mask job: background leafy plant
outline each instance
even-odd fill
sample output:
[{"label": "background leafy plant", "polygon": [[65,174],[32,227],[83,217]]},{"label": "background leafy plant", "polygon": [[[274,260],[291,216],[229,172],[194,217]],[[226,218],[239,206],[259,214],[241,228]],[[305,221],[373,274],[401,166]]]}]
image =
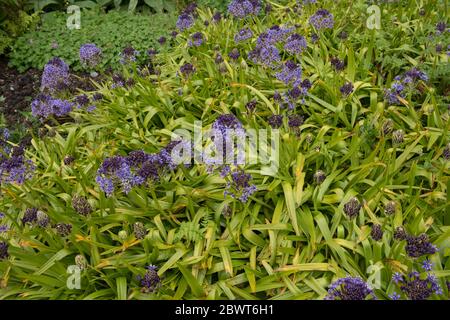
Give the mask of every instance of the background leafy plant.
[{"label": "background leafy plant", "polygon": [[85,43],[96,43],[103,51],[103,58],[100,68],[109,66],[116,69],[119,65],[119,54],[125,47],[130,45],[143,54],[152,47],[159,47],[157,40],[162,36],[168,36],[168,31],[174,27],[176,17],[175,13],[157,13],[149,15],[113,11],[103,14],[93,11],[82,11],[81,30],[66,28],[67,15],[63,13],[52,12],[42,16],[42,24],[38,30],[28,32],[16,40],[10,55],[10,64],[22,71],[32,67],[42,69],[52,56],[57,56],[63,59],[75,70],[82,70],[79,60],[79,47]]}]

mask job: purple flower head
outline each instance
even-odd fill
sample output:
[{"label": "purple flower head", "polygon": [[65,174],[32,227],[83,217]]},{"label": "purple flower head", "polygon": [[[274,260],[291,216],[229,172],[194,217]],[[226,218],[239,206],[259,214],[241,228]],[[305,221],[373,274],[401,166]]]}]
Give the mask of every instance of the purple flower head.
[{"label": "purple flower head", "polygon": [[28,223],[33,223],[37,221],[37,215],[38,209],[36,208],[27,208],[22,219],[22,222],[23,224]]},{"label": "purple flower head", "polygon": [[403,293],[411,300],[425,300],[429,298],[434,294],[439,295],[443,293],[440,285],[436,277],[428,273],[426,278],[421,277],[420,272],[413,271],[406,276],[399,279],[396,283],[400,288]]},{"label": "purple flower head", "polygon": [[259,12],[261,8],[261,1],[259,0],[232,0],[228,7],[228,12],[233,16],[239,19],[242,19],[250,15],[258,15]]},{"label": "purple flower head", "polygon": [[288,60],[283,67],[282,71],[279,72],[275,75],[277,79],[283,82],[287,85],[292,85],[293,87],[297,87],[301,85],[302,70],[301,66],[296,64],[296,63],[291,60]]},{"label": "purple flower head", "polygon": [[443,21],[441,21],[436,24],[436,32],[439,34],[444,33],[446,31],[447,27],[446,23]]},{"label": "purple flower head", "polygon": [[403,80],[404,82],[406,78],[410,78],[414,81],[422,80],[423,81],[428,81],[429,79],[428,75],[424,72],[414,67],[408,71],[403,75]]},{"label": "purple flower head", "polygon": [[79,55],[81,63],[87,66],[92,68],[96,66],[100,63],[102,56],[102,50],[92,43],[88,43],[81,46],[79,51]]},{"label": "purple flower head", "polygon": [[97,172],[96,181],[107,196],[111,196],[116,189],[121,189],[121,191],[127,194],[133,187],[143,185],[153,184],[159,180],[161,175],[166,169],[171,170],[175,169],[176,165],[171,157],[172,150],[179,141],[172,141],[167,147],[162,149],[158,154],[148,154],[141,150],[131,152],[127,157],[119,156],[115,156],[105,159]]},{"label": "purple flower head", "polygon": [[237,169],[231,173],[231,181],[227,183],[227,186],[224,195],[229,195],[233,198],[238,198],[241,202],[245,203],[251,195],[257,191],[257,187],[250,183],[253,177],[249,174],[247,174],[242,170]]},{"label": "purple flower head", "polygon": [[0,244],[0,260],[4,260],[8,258],[9,257],[8,248],[9,246],[7,242],[1,241]]},{"label": "purple flower head", "polygon": [[394,236],[393,234],[395,240],[405,240],[407,237],[408,236],[404,228],[402,227],[397,227],[394,232]]},{"label": "purple flower head", "polygon": [[113,156],[115,157],[106,158],[97,172],[96,182],[98,183],[101,189],[105,192],[107,196],[111,196],[113,192],[116,188],[121,188],[122,191],[127,194],[134,186],[144,183],[143,178],[133,173],[129,164],[126,158],[121,156]]},{"label": "purple flower head", "polygon": [[180,67],[180,71],[184,77],[188,77],[194,73],[195,72],[195,68],[192,64],[188,63],[186,63]]},{"label": "purple flower head", "polygon": [[32,178],[35,167],[32,161],[25,158],[24,153],[24,148],[22,145],[12,148],[11,148],[6,145],[2,147],[0,143],[0,186],[3,184],[7,184],[11,183],[22,184],[27,180]]},{"label": "purple flower head", "polygon": [[158,39],[158,41],[160,45],[164,45],[166,43],[167,39],[166,37],[162,36]]},{"label": "purple flower head", "polygon": [[61,237],[65,237],[69,236],[72,230],[72,226],[71,224],[63,223],[57,223],[55,226],[55,228],[59,236],[60,235]]},{"label": "purple flower head", "polygon": [[99,101],[103,99],[103,95],[100,93],[98,92],[96,93],[92,96],[92,100],[95,101]]},{"label": "purple flower head", "polygon": [[74,196],[72,199],[72,206],[77,213],[83,216],[86,216],[90,214],[93,210],[92,206],[90,204],[85,197],[78,196]]},{"label": "purple flower head", "polygon": [[54,57],[45,65],[41,80],[41,90],[47,90],[52,93],[65,89],[69,86],[70,81],[69,80],[70,75],[69,72],[69,66],[61,59],[57,57]]},{"label": "purple flower head", "polygon": [[332,57],[330,60],[331,64],[334,68],[336,71],[340,71],[344,70],[345,66],[345,62],[337,57]]},{"label": "purple flower head", "polygon": [[150,293],[153,292],[158,289],[161,285],[161,280],[157,272],[157,267],[152,265],[146,267],[146,271],[145,276],[137,278],[140,280],[140,284],[142,287],[142,291],[146,293]]},{"label": "purple flower head", "polygon": [[444,159],[448,161],[449,159],[450,161],[450,143],[448,143],[443,150],[442,155]]},{"label": "purple flower head", "polygon": [[244,28],[240,30],[239,31],[239,32],[235,35],[234,40],[236,43],[245,41],[253,37],[253,33],[250,28]]},{"label": "purple flower head", "polygon": [[8,141],[10,137],[10,133],[8,129],[6,128],[0,128],[0,147],[5,147],[7,145],[7,141]]},{"label": "purple flower head", "polygon": [[197,47],[201,45],[203,43],[204,39],[204,37],[202,33],[201,32],[197,32],[192,35],[192,39],[189,42],[189,46],[193,46]]},{"label": "purple flower head", "polygon": [[126,82],[125,78],[120,74],[116,73],[117,74],[113,74],[112,79],[113,82],[111,87],[114,89],[116,88],[123,87],[125,86]]},{"label": "purple flower head", "polygon": [[183,11],[183,13],[191,15],[195,15],[196,14],[196,10],[198,6],[196,2],[192,2],[188,4]]},{"label": "purple flower head", "polygon": [[217,53],[215,58],[215,62],[216,64],[220,64],[224,61],[223,56],[219,53]]},{"label": "purple flower head", "polygon": [[302,36],[296,33],[291,35],[287,38],[286,43],[284,46],[284,48],[288,53],[293,54],[300,54],[302,53],[305,48],[306,50],[307,44],[306,39]]},{"label": "purple flower head", "polygon": [[57,116],[59,117],[67,114],[72,111],[74,104],[66,100],[56,99],[44,94],[40,94],[33,102],[32,100],[31,108],[33,116],[34,116],[42,120],[47,118],[51,116]]},{"label": "purple flower head", "polygon": [[36,215],[36,224],[39,226],[43,228],[46,228],[50,222],[50,218],[49,217],[46,213],[42,211],[38,211]]},{"label": "purple flower head", "polygon": [[293,128],[297,128],[301,126],[303,124],[304,120],[303,116],[301,116],[297,114],[293,114],[288,116],[288,123],[289,127]]},{"label": "purple flower head", "polygon": [[224,135],[226,135],[226,131],[230,129],[236,130],[239,129],[243,129],[242,123],[232,114],[223,114],[225,115],[220,115],[213,124],[212,127],[214,130],[218,130]]},{"label": "purple flower head", "polygon": [[406,238],[407,244],[405,248],[406,251],[409,256],[415,258],[425,255],[433,254],[437,252],[437,247],[429,242],[428,236],[427,235],[423,233],[418,236],[408,235]]},{"label": "purple flower head", "polygon": [[222,14],[219,12],[215,12],[212,18],[215,23],[216,23],[220,22],[222,18]]},{"label": "purple flower head", "polygon": [[129,47],[124,48],[122,52],[118,55],[120,55],[120,63],[123,64],[127,64],[133,62],[135,62],[137,58],[137,55],[139,55],[139,51],[135,50],[133,47],[129,46]]},{"label": "purple flower head", "polygon": [[313,176],[314,182],[319,185],[320,184],[326,179],[326,174],[321,170],[319,170],[315,172]]},{"label": "purple flower head", "polygon": [[350,219],[351,219],[355,218],[358,214],[362,206],[359,201],[356,197],[353,197],[345,204],[343,209],[344,211]]},{"label": "purple flower head", "polygon": [[71,165],[75,160],[75,157],[71,155],[68,155],[64,157],[64,164],[67,166]]},{"label": "purple flower head", "polygon": [[389,298],[392,300],[400,300],[401,298],[400,294],[399,294],[395,292],[393,292],[390,296],[389,294]]},{"label": "purple flower head", "polygon": [[143,223],[139,222],[135,222],[133,225],[133,232],[136,238],[136,239],[140,239],[140,240],[144,239],[147,234],[147,231],[144,226]]},{"label": "purple flower head", "polygon": [[274,25],[268,29],[263,33],[259,36],[258,41],[260,43],[262,42],[270,44],[275,44],[280,43],[286,41],[286,39],[295,29],[294,27],[284,26]]},{"label": "purple flower head", "polygon": [[312,43],[316,43],[319,39],[319,36],[317,34],[313,33],[311,36],[311,39]]},{"label": "purple flower head", "polygon": [[334,25],[334,18],[333,16],[328,10],[324,9],[319,9],[314,15],[310,17],[309,22],[316,30],[327,29],[327,28],[332,29]]},{"label": "purple flower head", "polygon": [[275,68],[280,61],[281,57],[278,49],[273,45],[262,43],[263,44],[258,44],[255,48],[248,53],[248,58],[255,63],[259,63],[262,64],[266,67]]},{"label": "purple flower head", "polygon": [[246,108],[249,112],[253,112],[256,108],[257,102],[256,100],[252,100],[250,101],[246,104]]},{"label": "purple flower head", "polygon": [[238,49],[237,48],[233,48],[229,54],[228,55],[231,59],[236,60],[240,57],[240,53]]},{"label": "purple flower head", "polygon": [[422,268],[426,271],[431,271],[433,266],[433,263],[427,259],[425,259],[422,263]]},{"label": "purple flower head", "polygon": [[172,38],[176,38],[178,34],[179,33],[175,30],[173,30],[170,34]]},{"label": "purple flower head", "polygon": [[273,97],[274,101],[279,102],[283,101],[282,100],[281,94],[277,91],[276,92],[275,90],[274,95]]},{"label": "purple flower head", "polygon": [[87,95],[86,94],[82,94],[75,97],[75,101],[77,105],[77,108],[81,108],[84,107],[90,103],[90,101]]},{"label": "purple flower head", "polygon": [[376,298],[373,292],[369,287],[361,278],[357,277],[347,277],[339,279],[330,285],[327,296],[326,295],[325,300],[375,300]]},{"label": "purple flower head", "polygon": [[340,89],[341,94],[345,96],[346,96],[350,95],[353,91],[353,84],[350,82],[346,82]]},{"label": "purple flower head", "polygon": [[272,115],[268,118],[268,122],[271,127],[275,129],[280,127],[282,126],[283,116],[281,115]]},{"label": "purple flower head", "polygon": [[159,52],[156,49],[152,48],[151,48],[147,50],[147,55],[151,58],[152,58]]},{"label": "purple flower head", "polygon": [[372,226],[371,233],[371,237],[376,241],[380,241],[382,239],[383,235],[383,231],[381,225],[377,224],[375,224]]},{"label": "purple flower head", "polygon": [[194,24],[194,19],[191,15],[186,13],[182,13],[178,18],[177,22],[176,23],[176,27],[181,31],[183,31],[191,28]]}]

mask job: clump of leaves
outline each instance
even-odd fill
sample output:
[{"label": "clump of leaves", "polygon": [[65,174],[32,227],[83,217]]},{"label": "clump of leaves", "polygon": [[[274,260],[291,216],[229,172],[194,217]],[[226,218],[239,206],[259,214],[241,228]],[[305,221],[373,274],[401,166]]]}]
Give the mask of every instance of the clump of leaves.
[{"label": "clump of leaves", "polygon": [[81,11],[81,29],[70,29],[66,27],[67,13],[54,12],[42,15],[42,24],[38,31],[30,31],[19,37],[13,46],[13,50],[10,56],[10,64],[17,67],[20,72],[32,67],[41,69],[54,56],[60,57],[76,71],[82,70],[82,66],[79,60],[79,47],[86,43],[94,43],[103,50],[103,59],[98,67],[103,68],[110,66],[114,69],[120,68],[119,53],[127,46],[131,46],[145,55],[147,49],[160,46],[157,41],[161,36],[167,36],[169,32],[175,25],[176,18],[175,13],[134,14],[123,11],[111,11],[104,14],[93,11]]}]

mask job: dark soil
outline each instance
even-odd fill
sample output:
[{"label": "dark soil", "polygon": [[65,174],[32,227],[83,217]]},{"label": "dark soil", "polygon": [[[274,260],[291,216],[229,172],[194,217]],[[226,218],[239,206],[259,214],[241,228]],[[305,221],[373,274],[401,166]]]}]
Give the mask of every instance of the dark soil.
[{"label": "dark soil", "polygon": [[[24,132],[31,128],[34,131],[43,124],[36,121],[31,121],[32,117],[30,117],[31,111],[31,103],[35,96],[39,93],[42,71],[35,69],[29,69],[24,73],[20,73],[15,69],[8,66],[7,58],[0,56],[0,114],[2,114],[5,120],[4,125],[12,131],[19,131]],[[79,90],[88,91],[93,91],[96,89],[91,80],[91,76],[87,73],[78,73],[76,74],[71,74],[71,82],[69,91],[71,95],[77,95]],[[99,76],[94,79],[97,82],[104,80],[104,76]],[[71,120],[69,119],[63,119],[63,123]],[[49,124],[51,123],[43,122]]]},{"label": "dark soil", "polygon": [[6,126],[8,127],[17,129],[17,126],[23,125],[26,117],[25,113],[30,111],[31,100],[39,90],[41,74],[41,71],[34,69],[30,69],[23,74],[19,73],[16,69],[8,67],[7,59],[0,55],[0,112],[4,117],[6,121]]}]

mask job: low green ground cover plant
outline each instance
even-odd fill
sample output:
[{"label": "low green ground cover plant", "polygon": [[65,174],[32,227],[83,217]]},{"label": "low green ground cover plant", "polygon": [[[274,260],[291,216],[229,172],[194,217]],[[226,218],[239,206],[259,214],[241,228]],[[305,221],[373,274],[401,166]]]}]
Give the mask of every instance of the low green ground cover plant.
[{"label": "low green ground cover plant", "polygon": [[132,46],[137,50],[144,52],[150,48],[158,46],[158,39],[163,36],[167,37],[170,32],[175,27],[176,13],[163,13],[147,14],[129,13],[125,11],[111,11],[105,14],[94,11],[84,10],[81,14],[81,29],[68,29],[66,25],[68,17],[68,13],[51,12],[42,16],[42,24],[38,30],[28,32],[17,39],[10,55],[10,64],[22,72],[32,67],[41,69],[52,57],[57,56],[63,59],[76,71],[83,70],[79,57],[79,49],[82,44],[93,42],[102,48],[103,58],[99,66],[100,70],[107,67],[118,68],[120,59],[119,54],[124,47]]}]

